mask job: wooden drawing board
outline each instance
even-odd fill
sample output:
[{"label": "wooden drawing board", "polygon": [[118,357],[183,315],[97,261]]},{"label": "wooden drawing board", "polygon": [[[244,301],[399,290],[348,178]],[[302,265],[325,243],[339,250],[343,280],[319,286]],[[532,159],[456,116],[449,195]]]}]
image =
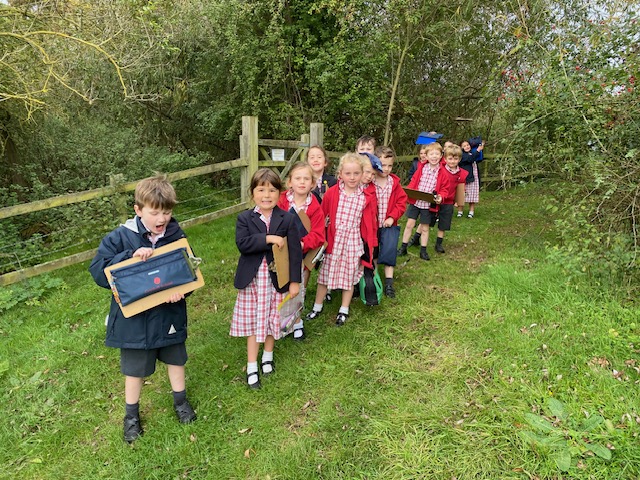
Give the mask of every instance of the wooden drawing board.
[{"label": "wooden drawing board", "polygon": [[[196,280],[192,282],[174,287],[155,293],[124,306],[119,304],[124,316],[127,318],[147,310],[161,304],[165,303],[170,296],[175,293],[180,293],[185,294],[204,286],[205,282],[199,267],[196,270]],[[186,248],[189,255],[193,257],[193,252],[186,238],[183,238],[164,246],[155,249],[152,257],[181,248]],[[104,272],[110,285],[112,281],[111,271],[123,267],[143,261],[136,257],[118,263],[105,268]]]},{"label": "wooden drawing board", "polygon": [[275,266],[279,289],[283,287],[288,283],[290,278],[289,273],[289,258],[287,238],[284,236],[284,244],[281,250],[276,244],[272,245],[272,249],[274,257]]},{"label": "wooden drawing board", "polygon": [[419,200],[423,200],[435,204],[435,200],[433,194],[403,187],[409,198]]},{"label": "wooden drawing board", "polygon": [[455,203],[456,203],[458,207],[460,207],[464,206],[465,202],[465,184],[458,184],[456,188]]}]

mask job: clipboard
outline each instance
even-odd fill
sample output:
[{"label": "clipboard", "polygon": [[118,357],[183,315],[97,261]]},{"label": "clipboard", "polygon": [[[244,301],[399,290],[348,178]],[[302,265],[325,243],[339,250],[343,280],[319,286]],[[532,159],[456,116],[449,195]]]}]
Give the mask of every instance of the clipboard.
[{"label": "clipboard", "polygon": [[457,185],[456,190],[455,199],[455,203],[460,207],[464,206],[465,202],[465,184],[463,183]]},{"label": "clipboard", "polygon": [[272,250],[274,258],[275,269],[279,288],[283,288],[290,281],[289,268],[289,257],[287,237],[284,237],[284,244],[281,250],[276,244],[272,245]]},{"label": "clipboard", "polygon": [[413,199],[426,201],[430,203],[435,204],[435,200],[434,195],[430,193],[403,187],[404,191],[406,192],[408,197]]},{"label": "clipboard", "polygon": [[[174,293],[180,293],[185,294],[204,286],[204,279],[199,268],[197,268],[195,281],[154,293],[124,306],[118,303],[125,318],[130,318],[130,317],[164,303]],[[193,256],[193,252],[186,238],[183,238],[164,246],[155,249],[152,257],[158,255],[182,248],[186,248],[190,256]],[[126,266],[143,261],[136,257],[108,266],[103,270],[110,285],[112,282],[112,278],[111,271]],[[119,301],[116,295],[116,301]]]},{"label": "clipboard", "polygon": [[329,243],[325,242],[322,246],[318,247],[307,252],[303,259],[303,263],[306,268],[310,271],[314,268],[316,263],[321,259],[324,252]]}]

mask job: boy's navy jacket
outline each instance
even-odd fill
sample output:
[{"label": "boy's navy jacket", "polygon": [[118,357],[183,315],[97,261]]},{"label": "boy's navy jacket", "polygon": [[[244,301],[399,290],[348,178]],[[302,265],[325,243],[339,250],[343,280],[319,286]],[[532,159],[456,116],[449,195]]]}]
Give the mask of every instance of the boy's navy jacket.
[{"label": "boy's navy jacket", "polygon": [[[266,235],[276,235],[287,238],[289,253],[289,274],[290,282],[301,283],[302,250],[299,232],[295,222],[295,216],[279,207],[275,207],[272,212],[268,233],[266,225],[260,218],[260,214],[251,209],[243,212],[238,215],[236,226],[236,244],[241,254],[239,259],[234,281],[234,287],[238,289],[246,288],[255,277],[265,255],[268,266],[274,261],[272,245],[266,242]],[[281,293],[288,292],[289,282],[282,288],[278,288],[277,273],[270,271],[271,280],[276,290]]]},{"label": "boy's navy jacket", "polygon": [[[473,163],[479,163],[484,159],[482,150],[478,151],[472,148],[472,151],[468,153],[463,151],[462,154],[461,160],[459,163],[459,167],[468,172],[466,183],[472,183],[475,179],[473,172]],[[480,180],[478,177],[478,181]]]},{"label": "boy's navy jacket", "polygon": [[[105,344],[110,347],[134,349],[154,349],[184,342],[187,337],[187,313],[185,299],[175,303],[164,303],[126,319],[112,295]],[[103,268],[131,258],[137,249],[143,247],[152,248],[152,244],[148,238],[149,234],[137,216],[114,230],[104,237],[89,268],[91,274],[98,285],[105,288],[110,288]],[[171,218],[164,236],[157,241],[156,247],[163,246],[186,236],[175,219]]]}]

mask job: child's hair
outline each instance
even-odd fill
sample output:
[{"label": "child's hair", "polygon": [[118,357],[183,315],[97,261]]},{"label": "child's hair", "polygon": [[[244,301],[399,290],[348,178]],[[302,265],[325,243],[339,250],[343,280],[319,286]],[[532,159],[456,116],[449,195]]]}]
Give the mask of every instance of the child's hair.
[{"label": "child's hair", "polygon": [[453,145],[448,147],[444,149],[444,153],[445,157],[450,155],[456,158],[461,159],[462,155],[462,151],[461,147],[457,145]]},{"label": "child's hair", "polygon": [[311,175],[311,178],[313,178],[313,172],[310,165],[306,162],[300,161],[294,164],[291,168],[288,174],[288,180],[291,180],[291,178],[294,172],[301,169],[308,169]]},{"label": "child's hair", "polygon": [[374,149],[375,149],[377,143],[374,137],[367,135],[362,135],[356,142],[356,151],[360,145],[368,144],[372,144]]},{"label": "child's hair", "polygon": [[278,174],[272,170],[268,168],[261,168],[255,172],[251,179],[249,191],[252,195],[253,190],[259,186],[264,185],[268,183],[280,191],[282,191],[282,182]]},{"label": "child's hair", "polygon": [[368,158],[354,152],[348,152],[340,158],[339,163],[337,169],[338,174],[342,171],[344,164],[349,163],[356,163],[360,165],[363,170],[366,162],[369,162]]},{"label": "child's hair", "polygon": [[377,157],[381,158],[386,157],[390,157],[394,159],[394,161],[396,157],[395,152],[392,147],[388,146],[380,146],[376,148],[374,153]]},{"label": "child's hair", "polygon": [[158,175],[144,179],[137,183],[135,188],[134,199],[135,204],[140,208],[147,207],[154,209],[167,210],[172,210],[177,202],[177,198],[175,190],[164,174],[158,174]]},{"label": "child's hair", "polygon": [[437,142],[433,142],[424,146],[424,147],[420,149],[420,153],[421,152],[423,151],[428,152],[432,150],[437,150],[440,152],[444,151],[441,145],[441,144]]}]

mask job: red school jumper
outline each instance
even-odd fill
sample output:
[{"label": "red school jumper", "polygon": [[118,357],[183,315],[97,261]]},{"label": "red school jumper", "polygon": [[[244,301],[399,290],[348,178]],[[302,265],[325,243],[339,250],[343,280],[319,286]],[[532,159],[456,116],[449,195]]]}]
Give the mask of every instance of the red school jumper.
[{"label": "red school jumper", "polygon": [[401,184],[401,180],[397,175],[390,173],[389,175],[393,180],[392,190],[390,195],[385,216],[385,220],[391,217],[394,221],[393,226],[398,225],[399,220],[405,212],[408,199],[408,197]]},{"label": "red school jumper", "polygon": [[[378,244],[377,232],[378,228],[377,209],[377,197],[375,193],[375,185],[373,189],[367,188],[364,189],[365,199],[365,205],[362,216],[360,227],[361,236],[368,249],[369,255],[368,260],[362,259],[360,263],[369,268],[373,268],[371,256],[372,251]],[[336,234],[335,217],[340,196],[339,183],[328,189],[323,198],[321,206],[325,216],[329,219],[326,236],[328,244],[326,251],[328,254],[332,253],[334,239]]]},{"label": "red school jumper", "polygon": [[[303,256],[309,251],[322,246],[325,242],[325,217],[321,206],[314,194],[308,194],[311,200],[305,211],[311,222],[311,230],[301,239],[303,243]],[[288,212],[292,206],[287,197],[288,190],[281,193],[278,206]]]}]

